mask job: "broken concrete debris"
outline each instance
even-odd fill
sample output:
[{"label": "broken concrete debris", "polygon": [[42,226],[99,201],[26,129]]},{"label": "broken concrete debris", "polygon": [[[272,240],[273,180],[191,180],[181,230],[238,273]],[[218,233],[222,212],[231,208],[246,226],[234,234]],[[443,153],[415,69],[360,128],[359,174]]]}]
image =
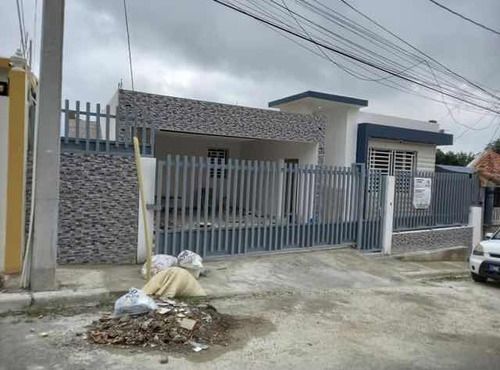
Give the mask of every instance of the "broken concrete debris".
[{"label": "broken concrete debris", "polygon": [[228,333],[234,321],[228,316],[218,313],[213,306],[207,304],[193,305],[169,299],[155,301],[159,309],[152,310],[147,313],[137,314],[127,314],[116,316],[105,314],[98,320],[93,322],[88,332],[87,339],[93,343],[111,345],[137,346],[161,349],[184,349],[189,348],[196,353],[208,349],[211,344],[226,344],[228,340]]}]

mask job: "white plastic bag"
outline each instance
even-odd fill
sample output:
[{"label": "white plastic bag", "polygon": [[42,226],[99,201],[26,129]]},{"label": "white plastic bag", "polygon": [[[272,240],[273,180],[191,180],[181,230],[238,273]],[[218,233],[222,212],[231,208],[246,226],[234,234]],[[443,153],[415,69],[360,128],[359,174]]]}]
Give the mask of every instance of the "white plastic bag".
[{"label": "white plastic bag", "polygon": [[156,310],[158,307],[154,300],[150,297],[143,291],[139,289],[135,288],[131,288],[126,294],[121,297],[115,302],[114,311],[114,315],[127,314],[139,314],[146,313],[152,310]]},{"label": "white plastic bag", "polygon": [[182,267],[186,269],[193,274],[194,277],[198,279],[202,269],[203,269],[202,258],[196,253],[188,250],[184,250],[177,256],[177,260],[180,267]]},{"label": "white plastic bag", "polygon": [[[159,272],[168,268],[172,267],[177,266],[178,261],[176,257],[164,254],[160,254],[152,256],[151,267],[151,276],[155,275]],[[141,275],[146,279],[147,270],[146,266],[147,264],[146,262],[141,269]]]}]

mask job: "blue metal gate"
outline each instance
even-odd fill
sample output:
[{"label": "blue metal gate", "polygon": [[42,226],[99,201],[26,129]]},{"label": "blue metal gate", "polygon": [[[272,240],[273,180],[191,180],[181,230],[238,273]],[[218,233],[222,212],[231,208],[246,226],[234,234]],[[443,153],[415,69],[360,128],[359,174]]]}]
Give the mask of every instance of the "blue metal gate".
[{"label": "blue metal gate", "polygon": [[324,246],[355,244],[362,250],[380,250],[381,203],[384,183],[380,174],[365,174],[362,166],[338,167],[303,165],[231,159],[226,162],[211,158],[168,155],[165,159],[157,161],[155,213],[155,237],[156,253],[176,254],[185,249],[195,251],[203,257]]}]

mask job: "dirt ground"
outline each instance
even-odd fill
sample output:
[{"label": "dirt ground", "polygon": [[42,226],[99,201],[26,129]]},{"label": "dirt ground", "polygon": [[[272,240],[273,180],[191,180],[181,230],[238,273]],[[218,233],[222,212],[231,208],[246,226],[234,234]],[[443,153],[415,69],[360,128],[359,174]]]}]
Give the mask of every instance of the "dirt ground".
[{"label": "dirt ground", "polygon": [[[151,350],[107,347],[90,344],[84,337],[86,326],[99,317],[99,310],[84,309],[85,313],[48,313],[39,318],[39,312],[31,316],[8,316],[0,319],[0,369],[142,369],[332,369],[500,369],[500,284],[475,284],[467,278],[453,279],[434,278],[410,279],[406,275],[398,279],[384,275],[370,283],[366,275],[348,285],[343,282],[340,286],[321,280],[316,288],[305,282],[301,290],[292,269],[285,273],[297,289],[275,290],[216,299],[210,301],[221,313],[233,315],[241,322],[231,333],[227,346],[217,345],[198,353],[179,353]],[[320,279],[331,279],[334,273]],[[399,271],[409,270],[403,266]]]}]

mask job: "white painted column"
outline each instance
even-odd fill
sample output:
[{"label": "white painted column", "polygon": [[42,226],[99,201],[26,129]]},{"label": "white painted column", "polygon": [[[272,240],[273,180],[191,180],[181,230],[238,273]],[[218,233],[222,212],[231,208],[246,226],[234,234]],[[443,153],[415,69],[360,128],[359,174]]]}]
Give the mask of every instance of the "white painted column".
[{"label": "white painted column", "polygon": [[[141,162],[143,178],[144,192],[146,204],[154,204],[155,198],[156,161],[156,158],[145,157],[141,157]],[[147,252],[145,239],[145,235],[142,212],[142,205],[139,199],[138,226],[137,258],[137,263],[142,263],[146,261],[147,256]],[[150,240],[153,240],[154,220],[154,210],[152,209],[147,210],[147,216],[150,236]],[[151,253],[154,254],[154,249]],[[152,244],[155,245],[156,241]]]},{"label": "white painted column", "polygon": [[478,206],[471,206],[469,214],[469,224],[473,229],[472,245],[471,248],[473,248],[481,241],[482,237],[482,232],[483,222],[482,218],[483,214],[482,207]]},{"label": "white painted column", "polygon": [[393,221],[394,207],[395,181],[395,176],[384,176],[385,186],[385,193],[383,201],[384,203],[384,211],[382,223],[382,253],[386,255],[390,255],[392,246]]}]

